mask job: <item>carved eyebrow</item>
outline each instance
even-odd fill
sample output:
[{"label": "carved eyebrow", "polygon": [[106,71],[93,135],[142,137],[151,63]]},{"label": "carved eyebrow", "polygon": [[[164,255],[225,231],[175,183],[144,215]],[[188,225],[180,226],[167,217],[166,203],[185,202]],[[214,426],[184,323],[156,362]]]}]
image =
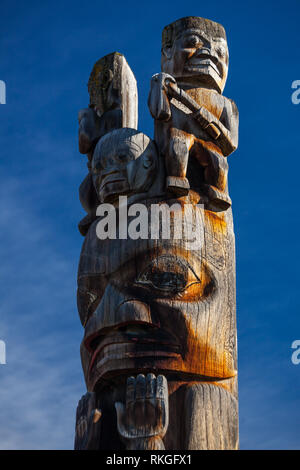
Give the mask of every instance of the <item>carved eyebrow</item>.
[{"label": "carved eyebrow", "polygon": [[[134,160],[137,158],[136,154],[132,149],[128,149],[128,147],[120,147],[116,149],[114,149],[114,151],[107,156],[114,158],[121,156],[119,155],[124,155],[129,159]],[[106,158],[106,155],[105,156]]]},{"label": "carved eyebrow", "polygon": [[196,29],[190,29],[182,33],[182,32],[177,35],[176,38],[177,39],[181,38],[182,37],[186,38],[184,37],[195,35],[203,38],[208,40],[209,39],[205,33]]},{"label": "carved eyebrow", "polygon": [[125,141],[124,139],[124,144],[129,150],[130,152],[130,147],[131,147],[139,151],[142,151],[142,149],[140,145],[134,141],[130,139],[126,139]]},{"label": "carved eyebrow", "polygon": [[227,45],[227,42],[224,38],[220,37],[216,37],[212,39],[214,40],[213,41],[221,42],[225,45]]},{"label": "carved eyebrow", "polygon": [[132,150],[136,150],[131,148],[130,147],[125,145],[122,143],[121,145],[113,149],[113,153],[115,154],[124,153],[132,154]]},{"label": "carved eyebrow", "polygon": [[201,31],[193,29],[191,29],[186,31],[182,34],[185,35],[195,35],[193,34],[201,35],[202,33]]}]

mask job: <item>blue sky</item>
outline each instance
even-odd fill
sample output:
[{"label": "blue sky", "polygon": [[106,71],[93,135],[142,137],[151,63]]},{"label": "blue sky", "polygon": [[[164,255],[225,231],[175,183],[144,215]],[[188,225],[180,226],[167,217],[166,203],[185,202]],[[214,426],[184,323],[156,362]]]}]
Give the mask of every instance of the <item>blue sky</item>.
[{"label": "blue sky", "polygon": [[7,105],[0,105],[1,130],[0,135],[1,174],[0,195],[0,296],[0,338],[7,344],[7,365],[0,365],[0,449],[69,449],[73,447],[75,412],[78,399],[85,391],[79,353],[82,330],[76,311],[76,273],[82,239],[76,225],[84,213],[78,199],[78,187],[86,173],[85,158],[77,151],[77,111],[88,104],[87,81],[95,60],[110,52],[119,51],[125,55],[138,80],[139,98],[139,129],[153,136],[153,122],[146,106],[151,75],[160,70],[160,41],[162,27],[183,16],[202,16],[222,23],[227,31],[230,54],[229,76],[224,94],[236,101],[240,114],[240,141],[238,150],[229,159],[230,166],[229,181],[234,213],[237,256],[237,299],[240,411],[240,440],[242,449],[300,449],[300,367],[291,363],[291,343],[300,337],[299,306],[299,173],[300,169],[299,140],[300,106],[291,103],[292,82],[300,78],[299,18],[300,4],[296,1],[220,1],[204,2],[171,0],[122,2],[86,1],[0,1],[0,77],[7,85]]}]

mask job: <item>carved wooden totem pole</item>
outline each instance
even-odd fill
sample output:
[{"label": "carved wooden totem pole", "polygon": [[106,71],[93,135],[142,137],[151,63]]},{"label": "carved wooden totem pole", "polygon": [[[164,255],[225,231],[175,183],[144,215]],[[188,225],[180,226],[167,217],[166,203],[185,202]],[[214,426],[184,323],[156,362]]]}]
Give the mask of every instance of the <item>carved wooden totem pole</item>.
[{"label": "carved wooden totem pole", "polygon": [[109,54],[95,64],[89,81],[90,107],[79,112],[79,150],[88,157],[88,174],[80,188],[80,200],[88,215],[79,224],[80,233],[85,236],[78,271],[78,309],[84,332],[81,348],[81,358],[88,392],[79,401],[76,420],[75,449],[117,450],[122,449],[238,449],[238,423],[235,290],[235,253],[232,214],[227,182],[228,165],[227,158],[238,146],[238,112],[235,103],[222,95],[228,72],[228,52],[225,31],[220,24],[198,17],[185,17],[165,27],[162,36],[162,72],[152,76],[148,104],[155,125],[154,140],[137,130],[137,91],[135,78],[123,56],[118,53]]}]

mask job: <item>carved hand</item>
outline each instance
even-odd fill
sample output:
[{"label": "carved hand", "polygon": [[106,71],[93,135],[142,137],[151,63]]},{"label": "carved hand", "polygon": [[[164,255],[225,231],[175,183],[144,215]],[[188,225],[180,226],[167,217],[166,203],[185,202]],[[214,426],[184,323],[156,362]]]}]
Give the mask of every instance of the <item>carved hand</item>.
[{"label": "carved hand", "polygon": [[171,111],[169,98],[167,92],[168,90],[166,84],[166,80],[169,84],[169,82],[176,83],[175,79],[172,76],[165,73],[160,73],[153,75],[151,80],[150,91],[148,99],[148,106],[151,114],[154,119],[164,121],[168,121],[171,117]]},{"label": "carved hand", "polygon": [[84,154],[88,154],[92,150],[100,136],[100,120],[94,109],[90,108],[86,108],[80,110],[78,114],[79,130],[78,137],[79,135],[79,149],[80,153]]},{"label": "carved hand", "polygon": [[82,396],[77,406],[76,421],[75,444],[75,450],[96,450],[99,438],[101,411],[95,408],[95,393],[89,392]]},{"label": "carved hand", "polygon": [[139,374],[136,379],[130,376],[127,381],[126,400],[126,405],[119,402],[115,403],[117,414],[117,418],[118,432],[125,442],[128,449],[134,450],[141,449],[164,449],[164,445],[162,439],[166,433],[168,426],[169,417],[168,404],[168,387],[166,378],[160,374],[157,379],[153,373],[146,376]]}]

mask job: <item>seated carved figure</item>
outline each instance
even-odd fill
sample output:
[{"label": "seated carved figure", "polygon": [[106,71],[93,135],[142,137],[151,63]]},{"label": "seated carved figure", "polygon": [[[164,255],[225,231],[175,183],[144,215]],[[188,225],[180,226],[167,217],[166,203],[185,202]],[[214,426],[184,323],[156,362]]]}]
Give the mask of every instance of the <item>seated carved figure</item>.
[{"label": "seated carved figure", "polygon": [[99,138],[112,130],[124,127],[137,128],[137,90],[135,78],[123,55],[116,52],[107,55],[98,60],[94,66],[89,79],[88,86],[90,97],[90,103],[89,108],[85,108],[79,111],[78,117],[79,123],[79,129],[78,133],[79,141],[79,149],[80,153],[87,154],[90,161],[91,160],[93,152]]},{"label": "seated carved figure", "polygon": [[238,132],[238,112],[235,103],[222,95],[228,73],[228,50],[224,28],[217,23],[199,17],[189,17],[178,20],[163,29],[161,66],[164,73],[153,75],[148,104],[152,115],[155,119],[155,140],[165,161],[167,175],[166,184],[168,190],[180,196],[187,193],[190,188],[206,194],[222,209],[226,209],[230,204],[227,188],[227,176],[228,166],[225,158],[237,148]]}]

